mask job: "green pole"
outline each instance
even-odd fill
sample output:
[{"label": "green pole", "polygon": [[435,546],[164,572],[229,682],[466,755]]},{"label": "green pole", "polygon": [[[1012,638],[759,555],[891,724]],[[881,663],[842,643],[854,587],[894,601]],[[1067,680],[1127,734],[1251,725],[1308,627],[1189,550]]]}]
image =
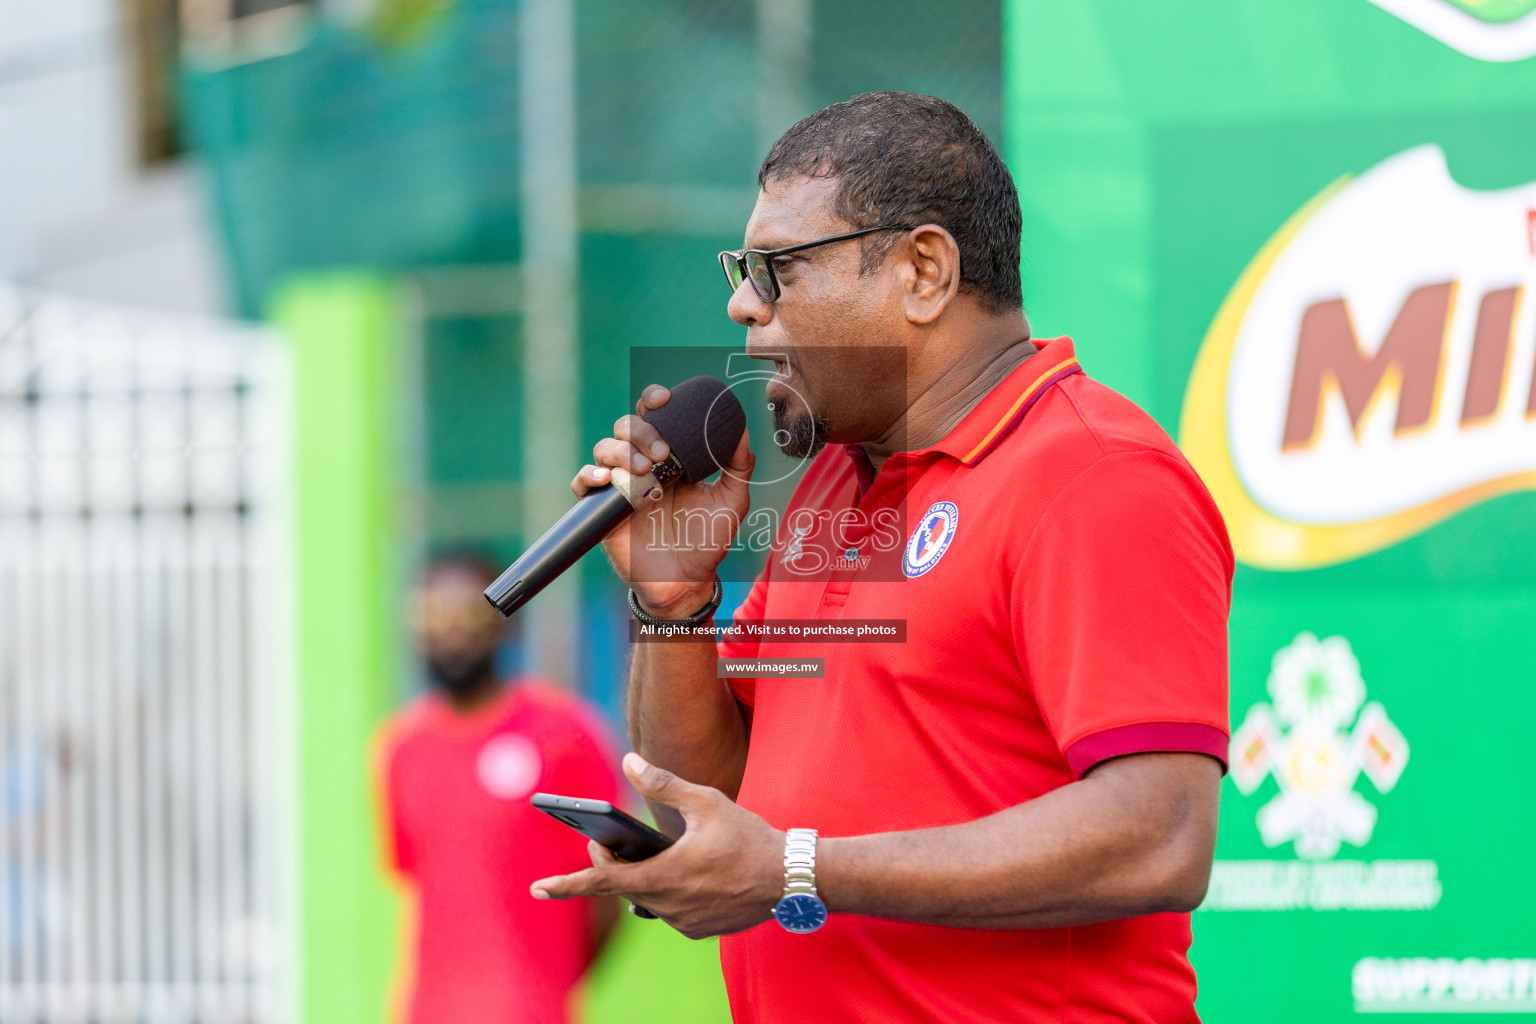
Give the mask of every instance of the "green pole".
[{"label": "green pole", "polygon": [[292,280],[278,290],[270,317],[291,343],[293,371],[295,719],[297,825],[297,964],[300,1019],[311,1024],[381,1021],[396,942],[396,908],[381,867],[369,757],[374,734],[398,695],[396,648],[400,616],[392,572],[394,544],[391,410],[400,300],[390,283],[366,274],[336,274]]}]

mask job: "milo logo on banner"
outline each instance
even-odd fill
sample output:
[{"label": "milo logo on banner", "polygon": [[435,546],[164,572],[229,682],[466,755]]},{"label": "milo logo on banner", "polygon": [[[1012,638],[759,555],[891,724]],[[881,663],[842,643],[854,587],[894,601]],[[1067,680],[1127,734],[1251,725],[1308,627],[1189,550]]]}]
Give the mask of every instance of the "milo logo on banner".
[{"label": "milo logo on banner", "polygon": [[1374,4],[1466,55],[1489,62],[1508,62],[1522,60],[1536,55],[1536,0],[1369,0]]},{"label": "milo logo on banner", "polygon": [[1223,509],[1238,559],[1250,565],[1275,570],[1311,569],[1357,558],[1406,539],[1489,497],[1536,487],[1536,210],[1536,183],[1495,191],[1472,191],[1453,182],[1438,146],[1420,146],[1389,159],[1359,176],[1339,179],[1290,218],[1245,269],[1209,327],[1185,394],[1179,442]]}]

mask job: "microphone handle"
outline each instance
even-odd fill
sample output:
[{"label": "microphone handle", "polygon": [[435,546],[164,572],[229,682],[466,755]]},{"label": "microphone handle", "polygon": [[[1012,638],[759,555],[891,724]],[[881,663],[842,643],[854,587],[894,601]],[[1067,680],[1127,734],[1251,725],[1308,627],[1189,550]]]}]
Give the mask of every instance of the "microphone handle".
[{"label": "microphone handle", "polygon": [[584,496],[485,591],[486,598],[504,616],[509,617],[605,538],[618,525],[634,512],[634,508],[623,492],[610,483],[593,489]]}]

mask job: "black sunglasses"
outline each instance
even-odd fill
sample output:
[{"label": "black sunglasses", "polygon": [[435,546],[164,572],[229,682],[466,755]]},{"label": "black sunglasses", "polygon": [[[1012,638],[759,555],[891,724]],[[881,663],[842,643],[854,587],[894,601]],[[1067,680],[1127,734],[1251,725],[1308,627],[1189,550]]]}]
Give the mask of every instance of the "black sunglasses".
[{"label": "black sunglasses", "polygon": [[772,303],[780,296],[781,290],[773,264],[776,257],[812,248],[859,237],[880,231],[911,230],[907,225],[893,225],[867,228],[773,250],[746,249],[720,252],[718,257],[733,295],[744,279],[751,281],[754,292],[765,302]]}]

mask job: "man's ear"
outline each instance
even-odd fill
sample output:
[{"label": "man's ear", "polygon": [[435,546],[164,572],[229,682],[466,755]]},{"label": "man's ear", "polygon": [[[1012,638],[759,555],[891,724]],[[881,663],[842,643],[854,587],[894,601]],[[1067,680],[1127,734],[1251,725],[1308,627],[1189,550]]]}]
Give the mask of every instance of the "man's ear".
[{"label": "man's ear", "polygon": [[930,324],[940,316],[958,292],[960,283],[960,256],[957,243],[949,232],[941,226],[929,223],[913,229],[904,241],[893,250],[892,257],[901,259],[900,271],[905,290],[903,302],[907,319],[913,324]]}]

